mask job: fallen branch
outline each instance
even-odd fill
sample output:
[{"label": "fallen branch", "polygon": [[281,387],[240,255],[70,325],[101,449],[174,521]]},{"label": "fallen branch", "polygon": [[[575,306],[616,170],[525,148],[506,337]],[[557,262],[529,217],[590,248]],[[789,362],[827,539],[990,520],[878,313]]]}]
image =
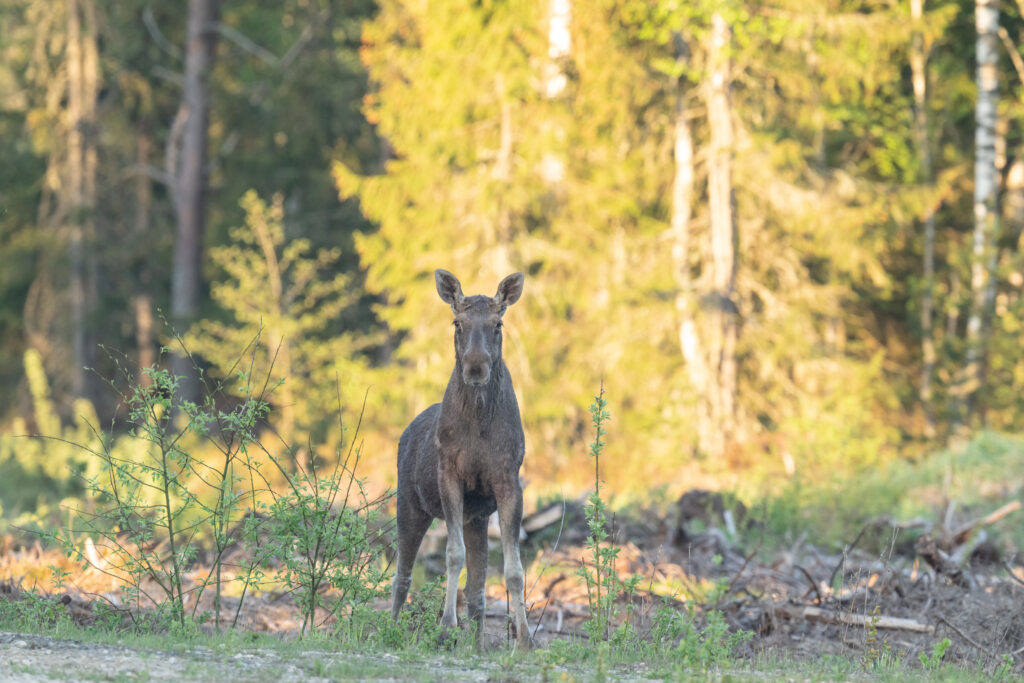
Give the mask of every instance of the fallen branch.
[{"label": "fallen branch", "polygon": [[534,513],[523,519],[522,526],[523,530],[529,534],[540,530],[552,525],[560,520],[564,521],[566,509],[565,501],[561,503],[556,503],[545,509]]},{"label": "fallen branch", "polygon": [[981,652],[997,660],[1008,656],[1013,657],[1024,652],[1024,646],[1018,649],[1004,654],[998,654],[994,653],[977,642],[968,636],[962,631],[942,615],[937,615],[937,622],[941,623],[949,628],[972,646]]},{"label": "fallen branch", "polygon": [[953,543],[958,545],[964,542],[971,533],[977,528],[981,526],[988,526],[1016,511],[1020,510],[1023,504],[1018,500],[1013,500],[987,515],[983,517],[967,523],[961,526],[953,532],[952,537]]},{"label": "fallen branch", "polygon": [[939,614],[936,618],[937,622],[944,624],[972,646],[983,653],[991,657],[997,657],[994,653],[971,638],[948,620],[943,615]]},{"label": "fallen branch", "polygon": [[814,579],[806,569],[800,565],[794,564],[794,568],[800,571],[806,578],[817,597],[816,604],[820,605],[824,603],[822,596]]},{"label": "fallen branch", "polygon": [[[744,562],[739,569],[733,576],[726,589],[722,594],[719,601],[730,594],[740,576],[760,549],[763,539],[762,538],[754,549],[744,558]],[[653,581],[653,574],[652,576],[652,583]]]},{"label": "fallen branch", "polygon": [[795,619],[802,619],[814,622],[834,624],[842,624],[880,629],[901,630],[922,633],[932,633],[936,629],[933,625],[921,623],[915,620],[881,615],[867,616],[830,610],[809,606],[801,606],[781,605],[776,607],[776,612],[788,618]]},{"label": "fallen branch", "polygon": [[1003,565],[1011,579],[1022,586],[1024,586],[1024,580],[1020,577],[1017,576],[1015,571],[1008,561],[1004,561]]}]

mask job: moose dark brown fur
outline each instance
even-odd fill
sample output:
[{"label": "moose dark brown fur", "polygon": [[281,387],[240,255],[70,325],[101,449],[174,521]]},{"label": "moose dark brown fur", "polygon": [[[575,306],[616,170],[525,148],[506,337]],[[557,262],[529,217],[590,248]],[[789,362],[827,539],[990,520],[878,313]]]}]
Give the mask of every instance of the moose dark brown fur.
[{"label": "moose dark brown fur", "polygon": [[512,381],[502,357],[502,317],[507,307],[521,298],[524,276],[518,272],[501,281],[495,296],[464,296],[458,279],[447,270],[435,270],[436,287],[441,299],[450,305],[454,316],[455,366],[441,403],[430,406],[415,418],[400,437],[398,451],[397,527],[398,537],[397,570],[393,581],[392,616],[396,619],[407,597],[414,560],[424,535],[434,518],[445,519],[448,533],[446,553],[447,582],[442,625],[449,628],[457,627],[456,602],[459,575],[465,563],[467,569],[466,600],[469,619],[477,623],[478,644],[482,636],[484,621],[484,589],[487,565],[487,517],[498,510],[506,585],[511,598],[519,647],[532,647],[525,611],[523,570],[519,550],[522,498],[519,472],[524,456],[524,435]]}]

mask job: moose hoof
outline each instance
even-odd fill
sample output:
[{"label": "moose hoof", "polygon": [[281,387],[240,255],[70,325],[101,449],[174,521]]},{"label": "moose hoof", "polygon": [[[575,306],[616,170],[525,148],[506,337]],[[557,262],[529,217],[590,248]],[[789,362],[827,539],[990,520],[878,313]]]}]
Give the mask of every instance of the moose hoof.
[{"label": "moose hoof", "polygon": [[527,627],[521,635],[515,623],[511,623],[512,636],[516,643],[516,650],[528,651],[536,648],[536,644],[531,635]]},{"label": "moose hoof", "polygon": [[438,648],[450,650],[454,649],[458,642],[460,634],[460,628],[447,626],[442,623],[439,628],[437,639],[437,644]]}]

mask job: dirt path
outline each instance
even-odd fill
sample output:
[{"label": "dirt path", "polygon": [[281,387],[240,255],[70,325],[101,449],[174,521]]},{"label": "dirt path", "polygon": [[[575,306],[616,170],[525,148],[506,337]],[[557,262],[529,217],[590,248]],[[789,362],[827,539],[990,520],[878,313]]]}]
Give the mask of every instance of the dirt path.
[{"label": "dirt path", "polygon": [[402,681],[446,678],[452,680],[485,681],[495,673],[488,665],[459,667],[439,660],[400,660],[397,656],[384,654],[371,656],[317,651],[291,653],[285,656],[266,650],[251,650],[228,655],[198,644],[180,652],[131,648],[120,645],[96,644],[24,634],[0,632],[0,682],[119,680],[231,681],[272,681],[276,682],[346,680]]}]

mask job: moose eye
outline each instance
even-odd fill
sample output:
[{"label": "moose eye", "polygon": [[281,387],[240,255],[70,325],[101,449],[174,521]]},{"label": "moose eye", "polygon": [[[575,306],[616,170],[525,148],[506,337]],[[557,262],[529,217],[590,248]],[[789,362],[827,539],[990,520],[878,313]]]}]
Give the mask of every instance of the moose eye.
[{"label": "moose eye", "polygon": [[500,321],[495,324],[495,332],[500,332],[502,329],[503,325],[501,321]]},{"label": "moose eye", "polygon": [[456,320],[452,322],[457,332],[461,332],[462,328],[462,324],[460,321]]}]

